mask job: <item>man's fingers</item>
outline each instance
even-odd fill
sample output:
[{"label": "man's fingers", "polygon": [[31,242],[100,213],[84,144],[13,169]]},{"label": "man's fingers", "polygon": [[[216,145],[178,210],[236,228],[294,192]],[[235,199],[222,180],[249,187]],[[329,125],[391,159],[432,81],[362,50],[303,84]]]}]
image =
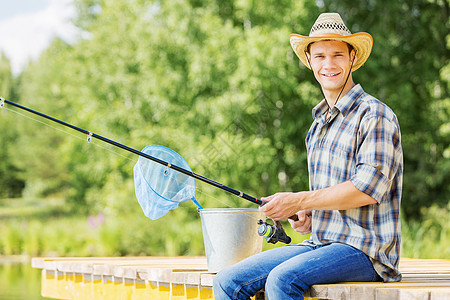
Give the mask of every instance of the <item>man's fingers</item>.
[{"label": "man's fingers", "polygon": [[296,203],[295,198],[292,193],[285,192],[287,193],[277,193],[270,196],[261,198],[261,200],[266,201],[264,205],[260,207],[260,211],[264,213],[268,217],[274,220],[282,220],[288,218],[292,216],[294,220],[298,218],[295,215],[296,208],[295,207]]},{"label": "man's fingers", "polygon": [[294,230],[297,225],[295,224],[299,221],[295,221],[289,218],[288,219],[289,223],[290,223],[292,228],[293,228]]},{"label": "man's fingers", "polygon": [[267,213],[269,212],[275,207],[275,203],[271,203],[271,202],[276,196],[276,194],[266,197],[262,197],[261,200],[267,202],[262,206],[260,207],[260,211],[264,211],[262,212]]},{"label": "man's fingers", "polygon": [[301,234],[307,234],[311,232],[311,218],[307,215],[306,214],[303,221],[294,221],[290,219],[288,219],[288,220],[291,225],[291,226],[295,231],[300,233]]},{"label": "man's fingers", "polygon": [[269,202],[278,194],[274,194],[266,197],[262,197],[261,200],[264,201]]},{"label": "man's fingers", "polygon": [[269,201],[263,200],[265,198],[261,198],[261,200],[268,202],[262,206],[259,207],[259,211],[263,212],[266,216],[271,217],[272,217],[273,214],[274,204],[270,202],[269,203],[270,199]]},{"label": "man's fingers", "polygon": [[277,206],[274,202],[269,202],[263,206],[262,206],[258,209],[262,212],[268,217],[276,221],[282,220],[285,219]]},{"label": "man's fingers", "polygon": [[305,219],[305,215],[306,215],[304,210],[303,210],[301,211],[300,211],[297,213],[299,221],[304,221]]},{"label": "man's fingers", "polygon": [[306,217],[305,221],[302,227],[305,229],[309,230],[311,227],[311,219],[310,217]]},{"label": "man's fingers", "polygon": [[298,212],[297,213],[298,218],[300,221],[304,221],[307,217],[311,217],[312,215],[312,211],[308,209],[309,210],[302,210]]}]

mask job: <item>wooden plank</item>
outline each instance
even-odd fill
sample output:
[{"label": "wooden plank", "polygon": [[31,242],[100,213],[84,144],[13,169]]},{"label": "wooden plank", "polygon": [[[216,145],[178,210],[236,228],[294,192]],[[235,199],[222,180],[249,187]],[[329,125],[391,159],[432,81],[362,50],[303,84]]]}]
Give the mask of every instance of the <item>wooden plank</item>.
[{"label": "wooden plank", "polygon": [[[162,297],[166,299],[185,299],[188,295],[192,299],[213,299],[212,290],[212,285],[215,274],[207,272],[207,263],[205,257],[71,257],[69,258],[32,258],[32,268],[43,268],[43,282],[42,286],[43,294],[56,297],[59,293],[61,298],[68,298],[68,290],[72,289],[76,290],[79,296],[95,298],[100,293],[107,293],[113,296],[129,298],[133,293],[144,295],[149,299]],[[344,299],[357,300],[364,299],[373,300],[397,299],[404,300],[409,299],[450,300],[450,260],[428,260],[400,259],[400,269],[403,273],[403,281],[396,283],[343,283],[328,285],[314,285],[306,295],[318,299]]]},{"label": "wooden plank", "polygon": [[412,288],[423,287],[427,288],[432,287],[443,287],[445,288],[450,287],[450,282],[442,282],[424,283],[420,282],[410,283],[405,283],[401,282],[395,283],[375,283],[371,282],[363,283],[357,282],[359,283],[345,283],[321,285],[315,285],[310,288],[309,293],[310,297],[329,299],[378,299],[375,291],[378,289],[386,289],[399,290],[405,288]]},{"label": "wooden plank", "polygon": [[[123,260],[125,258],[121,257],[116,258],[114,257],[35,257],[31,259],[31,264],[33,268],[44,268],[44,263],[47,261],[51,261],[55,262],[60,261],[70,262],[71,261],[75,262],[79,261],[84,262],[94,261],[96,262],[107,261],[111,261],[115,259],[119,259]],[[143,259],[142,255],[141,257],[126,257],[126,260],[141,259]],[[154,257],[156,259],[163,258],[165,257]],[[144,257],[147,258],[154,258],[152,257]]]},{"label": "wooden plank", "polygon": [[414,282],[422,282],[426,283],[441,282],[447,282],[450,280],[447,278],[441,278],[438,276],[434,276],[429,278],[415,277],[407,278],[403,278],[401,282],[405,283],[409,282],[413,283]]},{"label": "wooden plank", "polygon": [[[163,261],[184,260],[204,260],[207,258],[203,256],[191,256],[187,257],[183,256],[175,256],[171,257],[163,256],[128,256],[126,257],[36,257],[32,258],[32,262],[36,262],[45,260],[58,261],[102,261],[106,260],[111,262],[111,263],[115,262],[135,260],[159,260]],[[402,258],[400,261],[400,268],[404,265],[409,265],[430,266],[434,265],[439,266],[446,265],[450,265],[450,260],[438,259],[416,259]]]},{"label": "wooden plank", "polygon": [[157,282],[170,283],[170,278],[172,271],[173,270],[167,269],[149,269],[147,270],[139,272],[141,279]]},{"label": "wooden plank", "polygon": [[376,289],[376,300],[389,300],[393,299],[406,300],[427,300],[432,299],[432,294],[434,291],[435,297],[439,295],[447,297],[447,300],[450,299],[450,287],[431,287],[425,288],[408,287],[399,289],[382,288]]},{"label": "wooden plank", "polygon": [[436,273],[449,274],[450,272],[450,265],[449,267],[445,267],[443,266],[438,268],[438,267],[431,268],[429,267],[423,267],[423,268],[418,266],[418,267],[407,269],[409,270],[401,270],[402,274],[407,274],[426,273]]},{"label": "wooden plank", "polygon": [[450,274],[406,274],[408,275],[404,275],[402,279],[402,282],[406,281],[415,280],[448,280],[446,281],[450,280]]},{"label": "wooden plank", "polygon": [[213,285],[213,279],[215,274],[211,273],[207,273],[205,274],[201,274],[201,286],[212,287]]},{"label": "wooden plank", "polygon": [[41,268],[52,269],[53,264],[61,261],[65,263],[84,264],[109,264],[113,265],[130,264],[131,261],[134,264],[139,264],[143,263],[148,264],[154,263],[158,264],[180,264],[188,262],[197,263],[204,263],[206,266],[206,257],[202,256],[182,257],[169,257],[151,256],[147,257],[139,256],[137,257],[67,257],[53,257],[49,258],[43,257],[39,258],[32,258],[31,262],[32,268]]},{"label": "wooden plank", "polygon": [[410,291],[403,289],[394,289],[384,288],[382,289],[377,289],[376,292],[375,300],[429,300],[429,291],[425,291],[411,290]]},{"label": "wooden plank", "polygon": [[88,273],[92,273],[96,275],[109,275],[122,276],[121,272],[125,274],[127,278],[136,278],[137,271],[130,271],[130,269],[144,268],[161,268],[203,270],[207,269],[206,257],[191,257],[187,259],[182,257],[169,258],[159,257],[150,257],[143,259],[139,257],[126,258],[126,259],[96,258],[83,259],[79,258],[69,258],[65,260],[61,258],[53,259],[34,259],[32,262],[32,266],[38,268],[43,268],[49,270],[57,270],[67,272]]},{"label": "wooden plank", "polygon": [[201,283],[201,274],[202,276],[203,272],[197,272],[193,271],[195,272],[188,272],[184,273],[186,274],[185,280],[187,281],[185,283],[188,285],[198,285],[198,287]]},{"label": "wooden plank", "polygon": [[447,289],[433,289],[430,294],[430,300],[450,300],[450,291]]},{"label": "wooden plank", "polygon": [[[142,269],[138,270],[138,276],[140,279],[147,280],[162,282],[170,283],[171,277],[173,273],[177,273],[190,274],[186,278],[186,283],[193,284],[200,284],[200,279],[201,274],[205,273],[205,271],[198,270],[194,271],[190,271],[182,270],[183,271],[176,270],[159,268],[157,269],[152,269]],[[184,276],[183,274],[179,276]],[[181,277],[176,277],[179,278]]]}]

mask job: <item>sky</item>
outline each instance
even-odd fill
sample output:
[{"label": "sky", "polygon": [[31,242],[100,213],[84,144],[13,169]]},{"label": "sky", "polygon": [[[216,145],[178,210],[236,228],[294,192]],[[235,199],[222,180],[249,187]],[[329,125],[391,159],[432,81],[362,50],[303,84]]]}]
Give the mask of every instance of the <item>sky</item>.
[{"label": "sky", "polygon": [[76,27],[71,23],[71,18],[75,17],[75,9],[73,5],[73,0],[0,0],[0,52],[4,53],[10,60],[13,74],[18,75],[30,60],[35,60],[47,48],[55,36],[59,37],[68,42],[74,41],[76,37],[79,33]]}]

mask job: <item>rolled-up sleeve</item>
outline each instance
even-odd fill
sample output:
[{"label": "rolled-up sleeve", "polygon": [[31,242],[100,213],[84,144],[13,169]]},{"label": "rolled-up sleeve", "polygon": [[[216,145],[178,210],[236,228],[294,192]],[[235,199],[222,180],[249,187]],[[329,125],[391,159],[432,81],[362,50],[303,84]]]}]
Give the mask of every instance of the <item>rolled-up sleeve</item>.
[{"label": "rolled-up sleeve", "polygon": [[399,154],[402,151],[396,148],[400,147],[400,132],[396,121],[382,115],[373,114],[369,116],[365,116],[361,123],[359,131],[359,141],[356,158],[356,173],[351,177],[351,181],[357,189],[365,193],[373,198],[379,203],[385,198],[391,187],[393,179],[401,162],[402,158]]}]

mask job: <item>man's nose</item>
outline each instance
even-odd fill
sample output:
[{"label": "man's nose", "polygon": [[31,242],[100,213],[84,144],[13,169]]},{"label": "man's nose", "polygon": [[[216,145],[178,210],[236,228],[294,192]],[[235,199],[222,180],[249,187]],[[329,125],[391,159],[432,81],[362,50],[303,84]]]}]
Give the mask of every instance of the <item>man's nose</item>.
[{"label": "man's nose", "polygon": [[335,62],[333,58],[334,57],[328,56],[326,56],[323,62],[323,67],[326,68],[332,68],[336,66]]}]

